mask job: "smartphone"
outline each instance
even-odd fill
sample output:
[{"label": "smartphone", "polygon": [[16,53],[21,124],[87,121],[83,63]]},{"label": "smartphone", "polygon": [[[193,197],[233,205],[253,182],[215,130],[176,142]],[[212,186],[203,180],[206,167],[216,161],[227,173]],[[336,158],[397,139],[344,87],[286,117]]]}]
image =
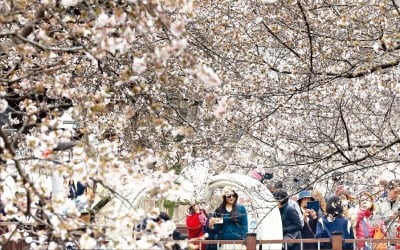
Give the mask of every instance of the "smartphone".
[{"label": "smartphone", "polygon": [[215,224],[223,224],[223,218],[221,217],[215,217]]},{"label": "smartphone", "polygon": [[319,201],[309,201],[311,202],[307,202],[307,209],[312,209],[316,212],[318,212],[320,207],[320,205]]}]

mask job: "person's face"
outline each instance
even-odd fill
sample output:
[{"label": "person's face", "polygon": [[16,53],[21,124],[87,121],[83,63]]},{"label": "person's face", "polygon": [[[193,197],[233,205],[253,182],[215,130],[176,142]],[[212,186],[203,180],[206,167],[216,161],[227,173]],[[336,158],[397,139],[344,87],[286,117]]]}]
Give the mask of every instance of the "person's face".
[{"label": "person's face", "polygon": [[236,197],[234,193],[232,192],[230,193],[225,195],[225,199],[228,204],[234,204],[234,203],[236,199]]},{"label": "person's face", "polygon": [[26,211],[28,206],[27,205],[27,194],[24,192],[18,192],[18,190],[15,194],[15,204],[14,204],[18,209],[19,211],[24,212]]},{"label": "person's face", "polygon": [[194,207],[194,212],[196,213],[200,213],[200,207],[197,203]]},{"label": "person's face", "polygon": [[344,210],[347,210],[349,206],[349,201],[345,195],[343,195],[339,198],[341,198],[341,203]]},{"label": "person's face", "polygon": [[396,200],[397,200],[398,197],[400,193],[399,190],[399,188],[394,188],[390,190],[389,189],[388,198],[393,201]]},{"label": "person's face", "polygon": [[304,198],[303,198],[300,203],[300,207],[302,208],[306,208],[307,207],[307,203],[311,201],[312,201],[312,199],[308,197]]},{"label": "person's face", "polygon": [[370,209],[372,206],[372,202],[370,198],[371,197],[365,196],[364,195],[360,197],[360,207],[366,209]]}]

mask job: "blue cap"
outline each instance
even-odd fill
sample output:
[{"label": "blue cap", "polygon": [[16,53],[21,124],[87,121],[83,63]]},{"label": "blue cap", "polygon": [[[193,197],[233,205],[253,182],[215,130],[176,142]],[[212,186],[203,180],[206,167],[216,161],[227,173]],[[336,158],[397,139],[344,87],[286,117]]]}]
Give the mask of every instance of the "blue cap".
[{"label": "blue cap", "polygon": [[307,190],[304,190],[299,193],[298,201],[299,201],[304,198],[311,198],[311,200],[315,200],[314,199],[311,194],[311,192]]}]

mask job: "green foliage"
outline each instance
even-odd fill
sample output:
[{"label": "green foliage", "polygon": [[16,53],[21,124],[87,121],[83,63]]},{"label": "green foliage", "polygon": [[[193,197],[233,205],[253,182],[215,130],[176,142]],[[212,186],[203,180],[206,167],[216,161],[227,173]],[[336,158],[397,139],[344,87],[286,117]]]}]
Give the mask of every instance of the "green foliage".
[{"label": "green foliage", "polygon": [[175,207],[177,206],[176,202],[171,201],[166,199],[163,200],[163,205],[170,217],[172,218],[172,217],[174,213]]}]

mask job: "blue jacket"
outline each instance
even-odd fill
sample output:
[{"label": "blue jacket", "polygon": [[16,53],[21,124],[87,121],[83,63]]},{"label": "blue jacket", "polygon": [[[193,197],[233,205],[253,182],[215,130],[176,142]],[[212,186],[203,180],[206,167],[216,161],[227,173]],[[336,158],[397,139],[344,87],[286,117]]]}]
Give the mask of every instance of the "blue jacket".
[{"label": "blue jacket", "polygon": [[[336,217],[333,221],[329,222],[326,216],[324,216],[318,220],[316,231],[316,238],[332,238],[332,233],[335,232],[341,232],[344,239],[354,239],[354,235],[352,227],[351,222],[342,216]],[[353,244],[351,243],[345,243],[347,244],[343,244],[343,249],[353,249]],[[324,243],[326,244],[321,244],[322,249],[323,248],[331,248],[330,244]]]},{"label": "blue jacket", "polygon": [[239,214],[238,221],[232,221],[232,213],[225,211],[222,216],[223,216],[223,224],[215,224],[213,230],[208,230],[214,235],[213,239],[226,240],[241,240],[245,239],[248,231],[248,222],[246,208],[242,205],[237,204],[237,213]]}]

